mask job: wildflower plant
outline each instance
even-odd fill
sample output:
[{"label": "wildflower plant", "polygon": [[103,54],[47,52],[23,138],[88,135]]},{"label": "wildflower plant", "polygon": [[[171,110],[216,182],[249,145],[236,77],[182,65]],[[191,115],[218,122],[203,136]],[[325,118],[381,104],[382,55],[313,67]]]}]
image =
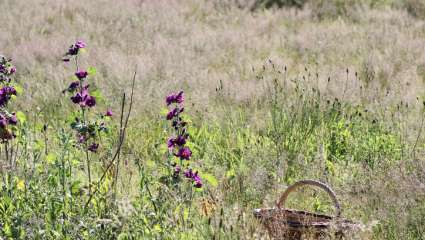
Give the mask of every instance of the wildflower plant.
[{"label": "wildflower plant", "polygon": [[[171,122],[171,126],[173,131],[173,135],[168,139],[167,143],[170,161],[170,166],[173,167],[173,172],[172,174],[174,179],[180,179],[181,174],[192,183],[195,188],[201,188],[203,185],[202,180],[197,171],[193,171],[190,167],[190,161],[192,156],[192,152],[186,144],[189,137],[187,129],[187,123],[182,116],[182,114],[184,111],[184,95],[183,91],[179,91],[181,92],[169,94],[166,98],[166,104],[169,109],[169,111],[166,116],[166,119]],[[182,174],[183,168],[184,170]]]},{"label": "wildflower plant", "polygon": [[[97,117],[89,118],[93,115],[89,114],[97,104],[95,94],[91,94],[90,89],[90,85],[88,79],[90,76],[95,74],[95,69],[91,67],[86,70],[80,68],[78,60],[81,52],[83,52],[86,47],[86,43],[80,40],[70,46],[63,58],[64,63],[73,60],[75,64],[75,78],[63,92],[64,93],[69,93],[71,102],[77,106],[77,109],[73,116],[75,116],[71,124],[71,128],[75,131],[76,141],[75,146],[82,150],[86,155],[87,171],[89,183],[89,187],[91,184],[90,153],[94,154],[98,152],[100,145],[101,133],[109,131],[106,125],[107,119],[113,116],[111,109],[109,109],[104,113],[94,115]],[[91,194],[90,186],[89,188],[89,193]]]},{"label": "wildflower plant", "polygon": [[15,112],[11,112],[8,109],[8,105],[11,100],[17,96],[17,90],[16,83],[13,82],[13,76],[16,72],[16,67],[12,65],[12,59],[9,59],[3,56],[0,56],[0,139],[1,143],[6,143],[16,137],[16,127],[18,120]]}]

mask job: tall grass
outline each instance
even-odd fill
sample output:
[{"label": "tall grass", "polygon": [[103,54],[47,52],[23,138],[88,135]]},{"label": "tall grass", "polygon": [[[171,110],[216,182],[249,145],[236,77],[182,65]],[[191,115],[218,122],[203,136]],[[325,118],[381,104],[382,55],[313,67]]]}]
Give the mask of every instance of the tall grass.
[{"label": "tall grass", "polygon": [[[424,80],[424,22],[397,8],[365,8],[359,19],[356,15],[318,19],[310,4],[301,9],[270,9],[253,11],[213,2],[181,1],[146,1],[124,0],[112,8],[109,1],[74,1],[71,6],[63,1],[33,0],[34,7],[28,7],[23,1],[0,1],[0,49],[17,64],[16,80],[24,89],[11,103],[11,109],[20,109],[17,138],[11,141],[15,150],[14,166],[0,168],[0,238],[11,239],[268,239],[263,228],[251,213],[254,208],[273,206],[285,187],[298,180],[308,178],[318,179],[332,186],[342,204],[343,216],[366,224],[364,239],[423,239],[425,222],[424,199],[425,195]],[[98,68],[89,80],[100,109],[113,106],[114,116],[101,140],[97,158],[92,159],[89,179],[85,152],[76,148],[75,134],[70,125],[76,118],[69,112],[74,108],[61,92],[70,81],[69,67],[64,67],[61,58],[71,38],[86,39],[89,44],[81,64]],[[189,124],[187,145],[192,153],[190,167],[197,170],[204,186],[195,189],[192,181],[182,181],[178,187],[163,178],[173,179],[167,139],[169,134],[164,97],[176,89],[183,89],[185,93],[184,115],[182,119]],[[332,214],[332,207],[325,194],[305,189],[289,198],[287,207]],[[131,78],[136,63],[138,75]],[[0,164],[6,166],[7,160],[2,157]]]}]

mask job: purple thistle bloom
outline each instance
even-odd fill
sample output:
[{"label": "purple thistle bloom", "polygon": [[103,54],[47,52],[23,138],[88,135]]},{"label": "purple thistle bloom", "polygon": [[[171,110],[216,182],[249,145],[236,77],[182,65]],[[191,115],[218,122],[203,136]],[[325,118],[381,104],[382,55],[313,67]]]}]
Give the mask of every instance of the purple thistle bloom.
[{"label": "purple thistle bloom", "polygon": [[185,92],[181,91],[176,95],[176,100],[175,101],[180,104],[181,102],[182,104],[184,100],[184,96],[183,93]]},{"label": "purple thistle bloom", "polygon": [[76,81],[72,82],[69,86],[67,90],[70,92],[74,91],[75,90],[80,86],[80,82],[79,81]]},{"label": "purple thistle bloom", "polygon": [[167,141],[167,145],[169,149],[172,149],[175,145],[175,139],[173,138],[169,138]]},{"label": "purple thistle bloom", "polygon": [[166,97],[166,102],[167,106],[171,104],[175,101],[175,95],[173,94],[171,94]]},{"label": "purple thistle bloom", "polygon": [[97,152],[99,146],[100,145],[96,143],[92,143],[92,144],[88,146],[88,150],[92,152]]},{"label": "purple thistle bloom", "polygon": [[[17,93],[15,88],[13,87],[5,86],[7,87],[3,87],[0,91],[3,90],[5,94],[12,95],[16,95]],[[1,91],[0,93],[1,95]]]},{"label": "purple thistle bloom", "polygon": [[184,174],[186,178],[188,178],[192,179],[194,175],[193,170],[191,169],[189,169],[185,171]]},{"label": "purple thistle bloom", "polygon": [[176,116],[178,115],[178,109],[176,108],[172,109],[174,110],[169,111],[169,112],[166,117],[168,119],[166,120],[170,120],[172,119]]},{"label": "purple thistle bloom", "polygon": [[84,143],[86,141],[86,137],[84,135],[80,135],[78,138],[78,142],[80,143]]},{"label": "purple thistle bloom", "polygon": [[184,146],[182,145],[186,144],[186,138],[182,136],[178,136],[174,141],[176,145],[180,146]]},{"label": "purple thistle bloom", "polygon": [[107,109],[105,116],[112,117],[113,115],[113,113],[111,109]]},{"label": "purple thistle bloom", "polygon": [[[68,52],[67,51],[66,55],[73,56],[78,54],[79,50],[79,49],[83,48],[87,47],[86,46],[85,42],[84,42],[80,40],[79,39],[76,43],[70,46]],[[69,61],[69,59],[67,58],[62,59],[65,61]]]},{"label": "purple thistle bloom", "polygon": [[75,44],[76,47],[81,48],[85,48],[86,47],[86,43],[84,41],[80,40],[78,40]]},{"label": "purple thistle bloom", "polygon": [[195,186],[194,184],[195,188],[202,188],[203,185],[201,180],[200,179],[198,180],[193,181],[195,182]]},{"label": "purple thistle bloom", "polygon": [[187,147],[183,147],[179,149],[177,154],[174,156],[176,156],[183,160],[188,160],[190,159],[192,154],[191,150]]},{"label": "purple thistle bloom", "polygon": [[191,179],[195,184],[194,186],[197,188],[201,188],[203,184],[202,185],[202,181],[197,171],[195,172],[194,173],[192,169],[189,169],[184,172],[185,177]]},{"label": "purple thistle bloom", "polygon": [[81,80],[87,77],[88,76],[88,72],[86,71],[79,71],[75,73],[75,76],[80,80]]},{"label": "purple thistle bloom", "polygon": [[184,146],[182,145],[186,144],[186,138],[182,136],[179,136],[175,138],[173,137],[169,138],[167,141],[168,148],[171,149],[177,145],[178,146]]},{"label": "purple thistle bloom", "polygon": [[16,115],[16,113],[12,113],[12,114],[8,120],[8,123],[12,125],[16,125],[18,122]]},{"label": "purple thistle bloom", "polygon": [[171,93],[173,94],[171,94],[166,97],[166,102],[167,106],[172,104],[173,103],[181,103],[185,100],[184,99],[183,91],[181,91],[177,94]]},{"label": "purple thistle bloom", "polygon": [[174,170],[174,174],[177,175],[181,172],[181,167],[177,165],[178,166],[175,166]]},{"label": "purple thistle bloom", "polygon": [[79,92],[78,92],[73,96],[71,98],[72,102],[76,104],[78,104],[83,101],[83,97],[81,93]]},{"label": "purple thistle bloom", "polygon": [[10,74],[14,74],[16,71],[16,67],[14,66],[13,65],[10,69]]},{"label": "purple thistle bloom", "polygon": [[[71,56],[76,55],[78,54],[79,48],[73,45],[71,45],[67,53],[66,54],[66,55],[70,55]],[[68,60],[69,62],[69,59]]]},{"label": "purple thistle bloom", "polygon": [[87,96],[84,103],[85,103],[86,106],[90,107],[94,107],[96,105],[96,101],[95,97],[91,96]]},{"label": "purple thistle bloom", "polygon": [[201,188],[203,184],[202,185],[202,181],[199,175],[198,176],[198,172],[196,172],[192,175],[192,179],[195,184],[194,186],[197,188]]},{"label": "purple thistle bloom", "polygon": [[15,88],[7,86],[0,89],[0,106],[5,106],[8,102],[10,99],[12,95],[16,95],[17,93],[15,89]]}]

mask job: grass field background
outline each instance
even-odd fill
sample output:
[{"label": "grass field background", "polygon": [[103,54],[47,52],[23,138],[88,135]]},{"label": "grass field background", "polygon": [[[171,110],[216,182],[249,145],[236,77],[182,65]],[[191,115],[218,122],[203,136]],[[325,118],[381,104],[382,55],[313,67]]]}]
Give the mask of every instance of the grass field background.
[{"label": "grass field background", "polygon": [[[9,144],[17,148],[13,165],[8,165],[2,154],[0,205],[0,239],[267,239],[267,235],[252,213],[253,208],[272,207],[287,186],[300,179],[316,179],[332,185],[342,205],[343,216],[366,225],[365,234],[357,237],[364,239],[425,239],[425,140],[424,135],[425,79],[425,4],[415,0],[399,1],[307,1],[301,8],[290,6],[265,8],[269,1],[185,1],[101,0],[91,1],[37,0],[25,1],[1,0],[0,5],[0,53],[12,58],[17,68],[16,81],[24,89],[10,105],[21,112],[18,137]],[[73,147],[72,133],[69,122],[75,107],[62,92],[73,79],[73,62],[63,63],[62,56],[75,40],[84,40],[88,45],[80,57],[81,66],[95,66],[96,72],[88,80],[96,93],[99,111],[111,107],[114,113],[98,154],[91,157],[93,182],[101,177],[119,142],[119,121],[122,92],[130,96],[133,72],[136,71],[133,107],[119,159],[101,183],[88,208],[83,208],[88,198],[87,172],[84,153]],[[169,172],[166,141],[171,132],[165,117],[165,95],[180,90],[185,92],[185,119],[189,124],[189,146],[192,150],[191,166],[199,171],[204,183],[202,190],[196,190],[183,181],[179,187],[170,187],[161,178]],[[304,189],[291,197],[288,207],[332,214],[331,202],[323,192]],[[286,4],[299,1],[274,1]],[[63,138],[71,139],[65,147]]]}]

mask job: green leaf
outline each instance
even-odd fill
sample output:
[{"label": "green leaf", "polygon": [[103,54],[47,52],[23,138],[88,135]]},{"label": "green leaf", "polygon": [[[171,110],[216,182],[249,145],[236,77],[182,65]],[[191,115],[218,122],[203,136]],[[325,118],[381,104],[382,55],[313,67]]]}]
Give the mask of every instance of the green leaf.
[{"label": "green leaf", "polygon": [[89,75],[95,75],[97,72],[96,68],[94,67],[88,67],[87,71]]},{"label": "green leaf", "polygon": [[16,111],[16,116],[18,120],[21,124],[24,124],[26,121],[26,116],[23,112],[19,111],[17,113]]},{"label": "green leaf", "polygon": [[105,99],[104,98],[102,94],[99,89],[96,90],[91,92],[90,95],[93,95],[91,96],[95,97],[96,101],[101,102]]},{"label": "green leaf", "polygon": [[51,152],[52,153],[49,153],[46,157],[46,159],[47,163],[52,164],[54,163],[57,157],[56,154]]},{"label": "green leaf", "polygon": [[166,108],[162,108],[160,112],[160,114],[165,116],[166,115],[168,114],[169,110]]},{"label": "green leaf", "polygon": [[81,186],[80,188],[81,181],[77,180],[78,181],[75,181],[72,183],[70,188],[71,192],[72,195],[76,195],[79,194],[80,190]]},{"label": "green leaf", "polygon": [[23,87],[21,85],[17,84],[14,86],[14,87],[18,95],[22,94],[23,92]]},{"label": "green leaf", "polygon": [[236,174],[234,169],[233,168],[229,170],[226,172],[226,177],[231,178],[229,177],[234,177]]},{"label": "green leaf", "polygon": [[185,220],[186,222],[189,217],[189,212],[188,208],[184,208],[183,215],[184,222]]},{"label": "green leaf", "polygon": [[202,174],[202,178],[204,179],[210,184],[214,187],[217,187],[218,186],[218,182],[216,178],[212,175],[207,173],[203,173],[205,174]]}]

